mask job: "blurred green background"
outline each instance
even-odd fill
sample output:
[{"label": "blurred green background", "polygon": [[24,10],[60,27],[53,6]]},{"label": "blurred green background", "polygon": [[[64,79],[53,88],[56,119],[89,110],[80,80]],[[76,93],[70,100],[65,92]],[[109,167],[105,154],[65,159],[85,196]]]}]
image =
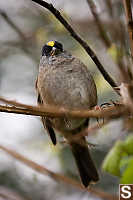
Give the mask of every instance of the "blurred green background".
[{"label": "blurred green background", "polygon": [[[0,96],[27,104],[36,105],[35,81],[37,76],[40,57],[43,44],[50,40],[56,40],[61,42],[66,50],[70,51],[74,55],[78,57],[87,65],[93,76],[97,85],[99,104],[113,100],[117,100],[118,97],[106,81],[105,81],[95,65],[86,53],[55,18],[51,13],[29,0],[23,0],[19,1],[15,0],[1,0],[0,3]],[[15,150],[20,153],[53,171],[78,179],[76,167],[68,147],[58,142],[57,146],[53,147],[48,137],[43,128],[41,121],[39,117],[0,113],[0,143]],[[109,8],[107,7],[106,0],[99,0],[96,4],[98,9],[98,13],[104,25],[106,32],[111,39],[113,45],[109,48],[105,47],[101,39],[95,22],[86,1],[74,0],[57,0],[46,1],[53,4],[58,9],[74,28],[88,43],[94,50],[105,68],[117,82],[119,84],[121,81],[115,59],[115,49],[114,42],[118,43],[116,33],[112,27],[115,25],[119,31],[120,27],[116,25],[120,22],[125,23],[123,6],[120,0],[112,1],[113,16],[108,12]],[[40,200],[59,199],[68,200],[80,199],[84,200],[89,199],[94,200],[101,199],[85,192],[76,190],[71,186],[61,184],[46,176],[43,176],[0,151],[0,186],[12,189],[20,194],[26,199]],[[104,158],[116,139],[124,137],[125,133],[121,120],[117,120],[111,122],[99,131],[88,137],[88,141],[97,144],[96,148],[92,148],[92,153],[100,174],[100,180],[96,186],[107,192],[114,194],[118,193],[118,187],[119,179],[106,173],[101,170],[101,164]],[[91,120],[92,123],[97,120]],[[59,138],[60,142],[63,139]]]}]

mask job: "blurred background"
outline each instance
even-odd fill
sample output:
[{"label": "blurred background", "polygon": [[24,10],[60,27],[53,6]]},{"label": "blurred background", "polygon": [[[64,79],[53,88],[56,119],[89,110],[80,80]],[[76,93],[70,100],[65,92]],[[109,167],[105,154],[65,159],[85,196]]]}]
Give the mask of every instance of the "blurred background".
[{"label": "blurred background", "polygon": [[[98,93],[98,105],[111,100],[118,100],[119,98],[102,76],[95,65],[83,49],[70,35],[51,13],[29,0],[23,0],[19,1],[15,0],[1,0],[0,3],[0,90],[0,96],[27,104],[33,105],[37,105],[35,87],[35,82],[38,72],[38,67],[41,54],[42,45],[50,40],[56,40],[62,43],[65,49],[69,51],[74,55],[81,59],[87,66],[91,72],[96,82]],[[120,71],[116,59],[116,50],[115,43],[120,48],[126,48],[129,39],[123,41],[123,45],[121,45],[121,41],[126,34],[125,19],[123,5],[121,0],[110,1],[102,0],[96,1],[97,11],[110,42],[108,45],[102,40],[96,23],[86,0],[76,0],[76,5],[74,0],[52,0],[46,1],[53,4],[63,15],[70,23],[73,27],[88,43],[96,53],[102,64],[115,80],[118,85],[121,81]],[[78,179],[78,173],[70,151],[67,146],[58,142],[56,147],[52,146],[51,142],[48,137],[43,128],[41,121],[39,117],[0,113],[0,143],[5,146],[11,148],[53,171],[70,177],[74,179]],[[16,196],[19,195],[25,199],[41,200],[50,199],[76,200],[79,199],[85,200],[89,198],[92,200],[101,199],[89,193],[77,190],[70,186],[56,182],[52,179],[46,176],[41,175],[23,164],[12,158],[8,155],[0,151],[0,191],[6,191],[7,188],[15,192]],[[121,120],[112,121],[99,131],[94,133],[87,138],[89,142],[96,144],[96,147],[91,150],[94,159],[100,174],[100,181],[94,186],[114,195],[118,192],[118,186],[119,180],[114,176],[104,173],[101,169],[101,164],[106,154],[109,150],[114,142],[119,137],[123,137],[125,133]],[[124,56],[123,61],[127,62]],[[91,120],[92,123],[97,120]],[[59,141],[63,140],[59,137]]]}]

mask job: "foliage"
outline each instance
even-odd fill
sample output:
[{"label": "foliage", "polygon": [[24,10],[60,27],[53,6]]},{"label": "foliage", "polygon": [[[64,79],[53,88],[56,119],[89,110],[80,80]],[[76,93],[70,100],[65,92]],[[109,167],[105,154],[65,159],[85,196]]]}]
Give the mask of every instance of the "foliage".
[{"label": "foliage", "polygon": [[111,174],[119,177],[120,179],[120,183],[125,184],[129,184],[133,183],[133,172],[132,168],[133,164],[133,135],[129,135],[126,139],[125,141],[117,141],[110,151],[107,155],[103,163],[102,168],[105,171]]}]

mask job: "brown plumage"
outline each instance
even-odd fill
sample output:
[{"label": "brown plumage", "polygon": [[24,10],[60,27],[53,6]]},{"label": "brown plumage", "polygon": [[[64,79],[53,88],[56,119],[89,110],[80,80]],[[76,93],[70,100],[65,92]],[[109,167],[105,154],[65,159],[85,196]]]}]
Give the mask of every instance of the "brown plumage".
[{"label": "brown plumage", "polygon": [[[59,106],[69,109],[89,109],[97,104],[97,92],[95,84],[93,79],[89,71],[85,65],[77,58],[64,51],[61,44],[55,41],[51,41],[44,46],[42,50],[42,56],[39,67],[39,72],[36,85],[38,96],[38,104],[44,105]],[[43,124],[49,135],[54,145],[56,144],[56,140],[55,131],[63,135],[69,143],[77,165],[82,182],[86,188],[91,182],[95,182],[99,179],[97,171],[89,153],[89,149],[85,140],[85,137],[81,137],[80,141],[75,142],[71,140],[72,135],[80,133],[78,131],[84,130],[88,125],[89,119],[65,118],[46,118],[42,117]]]}]

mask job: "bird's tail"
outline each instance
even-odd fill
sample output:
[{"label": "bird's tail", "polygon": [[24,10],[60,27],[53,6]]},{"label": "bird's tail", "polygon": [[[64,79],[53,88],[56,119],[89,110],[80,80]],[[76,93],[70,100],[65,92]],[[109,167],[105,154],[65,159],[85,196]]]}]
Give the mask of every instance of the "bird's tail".
[{"label": "bird's tail", "polygon": [[82,138],[82,139],[84,143],[84,145],[72,142],[71,145],[72,152],[74,156],[79,172],[81,179],[82,182],[85,187],[87,187],[90,183],[91,182],[97,182],[99,179],[98,173],[96,168],[90,155],[88,146],[87,145],[86,143],[85,145],[85,138]]}]

